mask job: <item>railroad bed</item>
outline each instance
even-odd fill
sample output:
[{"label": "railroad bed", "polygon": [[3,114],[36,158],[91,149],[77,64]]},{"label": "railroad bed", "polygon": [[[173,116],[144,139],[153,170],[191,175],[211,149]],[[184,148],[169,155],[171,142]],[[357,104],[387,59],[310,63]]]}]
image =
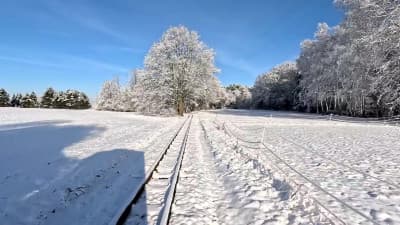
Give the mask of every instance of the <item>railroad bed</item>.
[{"label": "railroad bed", "polygon": [[127,199],[127,201],[121,208],[109,225],[119,224],[168,224],[169,220],[171,207],[174,199],[175,190],[179,177],[182,161],[186,147],[186,144],[193,116],[189,116],[170,141],[168,145],[162,150],[158,158],[156,159],[139,186]]}]

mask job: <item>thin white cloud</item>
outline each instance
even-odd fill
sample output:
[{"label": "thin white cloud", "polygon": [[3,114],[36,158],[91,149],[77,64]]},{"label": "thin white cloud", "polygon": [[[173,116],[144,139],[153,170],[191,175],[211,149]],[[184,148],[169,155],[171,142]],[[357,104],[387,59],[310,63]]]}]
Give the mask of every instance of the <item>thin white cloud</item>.
[{"label": "thin white cloud", "polygon": [[93,59],[89,58],[82,57],[78,56],[68,55],[62,55],[62,57],[68,61],[73,64],[77,63],[82,65],[85,66],[89,66],[92,68],[94,67],[100,69],[104,69],[116,72],[126,73],[131,69],[122,66],[109,63]]},{"label": "thin white cloud", "polygon": [[[0,61],[5,61],[25,65],[29,65],[38,67],[53,68],[72,70],[80,70],[84,68],[101,70],[105,70],[116,73],[129,73],[130,69],[122,66],[101,61],[94,59],[77,56],[69,55],[55,55],[47,57],[53,59],[53,61],[41,59],[42,60],[21,57],[7,56],[0,56]],[[54,61],[55,58],[57,62]]]},{"label": "thin white cloud", "polygon": [[26,64],[34,66],[44,67],[57,68],[64,68],[64,69],[68,68],[67,66],[60,64],[56,63],[52,63],[41,60],[37,60],[33,59],[20,57],[6,56],[0,56],[0,61],[4,61],[16,63],[21,64]]},{"label": "thin white cloud", "polygon": [[79,1],[79,5],[75,5],[70,1],[57,1],[45,1],[46,6],[49,10],[57,15],[76,23],[81,26],[114,38],[125,43],[129,43],[131,38],[113,28],[108,24],[99,18],[93,10],[89,7],[84,6],[83,2]]},{"label": "thin white cloud", "polygon": [[129,53],[144,54],[145,52],[146,51],[142,49],[138,49],[130,47],[121,46],[103,45],[98,45],[100,46],[95,46],[91,48],[97,51],[106,52],[114,51],[125,52]]},{"label": "thin white cloud", "polygon": [[231,55],[224,51],[219,50],[218,52],[217,50],[216,58],[217,62],[218,62],[226,66],[228,66],[239,70],[247,73],[252,76],[256,76],[264,71],[265,67],[261,67],[254,65],[250,63],[246,60],[242,58],[238,58]]}]

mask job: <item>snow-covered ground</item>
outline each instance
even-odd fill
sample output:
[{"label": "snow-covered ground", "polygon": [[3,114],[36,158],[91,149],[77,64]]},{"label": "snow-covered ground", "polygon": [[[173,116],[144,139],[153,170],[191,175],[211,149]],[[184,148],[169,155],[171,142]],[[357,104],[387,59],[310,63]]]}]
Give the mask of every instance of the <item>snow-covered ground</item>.
[{"label": "snow-covered ground", "polygon": [[[292,181],[301,186],[305,191],[305,195],[316,202],[327,215],[334,215],[339,218],[331,218],[335,223],[358,224],[400,224],[400,127],[377,124],[339,122],[326,120],[308,115],[266,111],[238,111],[227,110],[214,113],[205,113],[205,117],[226,128],[243,151],[248,153],[254,160],[270,169],[274,175],[283,174],[288,181]],[[261,140],[265,145],[260,144]]]},{"label": "snow-covered ground", "polygon": [[201,113],[194,119],[191,129],[188,146],[181,173],[181,177],[176,192],[176,201],[172,208],[171,224],[305,224],[331,224],[330,220],[320,213],[319,209],[311,200],[295,194],[296,189],[279,176],[271,173],[265,166],[261,164],[236,145],[236,141],[225,134],[221,127],[213,123],[215,116],[210,116],[205,113]]},{"label": "snow-covered ground", "polygon": [[[171,224],[388,224],[400,224],[400,127],[359,122],[354,123],[331,121],[319,116],[286,112],[231,110],[221,110],[195,113],[190,128],[187,145],[170,219]],[[183,123],[184,118],[166,117],[148,117],[130,113],[103,112],[88,110],[82,111],[0,108],[0,224],[107,224],[119,209],[126,198],[136,187],[165,145]],[[138,221],[130,220],[129,224],[147,224],[152,220],[146,219],[151,213],[148,206],[147,210]],[[148,196],[147,203],[156,196]]]},{"label": "snow-covered ground", "polygon": [[128,194],[133,190],[162,148],[168,141],[184,120],[183,118],[171,118],[149,117],[128,113],[102,112],[90,110],[80,111],[62,110],[28,109],[0,108],[0,224],[107,224],[114,215]]}]

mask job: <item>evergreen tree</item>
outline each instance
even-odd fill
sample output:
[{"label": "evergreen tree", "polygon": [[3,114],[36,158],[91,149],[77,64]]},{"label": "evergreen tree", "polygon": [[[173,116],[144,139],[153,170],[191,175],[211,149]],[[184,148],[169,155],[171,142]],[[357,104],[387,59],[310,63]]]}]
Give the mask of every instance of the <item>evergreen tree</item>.
[{"label": "evergreen tree", "polygon": [[53,104],[53,107],[56,108],[64,108],[66,107],[65,104],[66,95],[65,94],[63,91],[60,91],[60,92],[56,94]]},{"label": "evergreen tree", "polygon": [[35,92],[31,92],[30,97],[30,98],[32,101],[33,107],[38,107],[39,105],[38,99],[36,94]]},{"label": "evergreen tree", "polygon": [[10,105],[10,100],[9,95],[5,89],[1,88],[0,91],[0,107],[6,107]]},{"label": "evergreen tree", "polygon": [[78,99],[79,95],[78,91],[68,89],[65,93],[65,99],[64,104],[65,102],[65,108],[70,109],[74,109],[76,106]]},{"label": "evergreen tree", "polygon": [[41,104],[40,102],[41,107],[46,108],[52,108],[54,107],[54,103],[57,92],[52,88],[51,87],[46,90],[41,99]]},{"label": "evergreen tree", "polygon": [[78,99],[76,103],[76,105],[75,109],[87,109],[91,108],[90,100],[89,99],[87,95],[83,92],[79,92]]},{"label": "evergreen tree", "polygon": [[15,94],[13,95],[11,100],[10,102],[12,107],[20,107],[21,104],[22,94],[18,93],[15,96]]},{"label": "evergreen tree", "polygon": [[33,108],[37,107],[38,104],[37,99],[35,92],[30,93],[32,94],[27,94],[21,98],[20,104],[22,108]]}]

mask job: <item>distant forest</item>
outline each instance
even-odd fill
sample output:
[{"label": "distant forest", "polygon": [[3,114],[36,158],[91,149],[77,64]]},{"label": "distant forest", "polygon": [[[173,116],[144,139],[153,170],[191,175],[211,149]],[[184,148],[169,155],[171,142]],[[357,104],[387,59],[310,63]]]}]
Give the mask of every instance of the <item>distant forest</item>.
[{"label": "distant forest", "polygon": [[89,99],[85,93],[75,90],[70,90],[57,92],[52,88],[48,88],[40,99],[40,102],[35,92],[28,93],[24,95],[20,94],[13,94],[11,97],[5,89],[0,88],[0,107],[10,107],[33,108],[49,108],[72,109],[87,109],[91,107]]}]

